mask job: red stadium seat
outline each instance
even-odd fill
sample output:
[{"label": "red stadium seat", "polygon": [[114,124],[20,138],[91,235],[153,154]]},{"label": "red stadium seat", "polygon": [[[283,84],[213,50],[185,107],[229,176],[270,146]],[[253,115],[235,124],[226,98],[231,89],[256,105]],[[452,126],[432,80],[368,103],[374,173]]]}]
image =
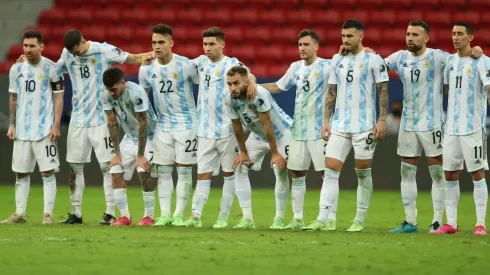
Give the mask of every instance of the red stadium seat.
[{"label": "red stadium seat", "polygon": [[119,47],[133,42],[133,33],[131,28],[121,28],[117,26],[113,26],[113,27],[107,29],[106,35],[109,43],[114,44]]},{"label": "red stadium seat", "polygon": [[121,11],[121,20],[126,23],[124,24],[131,25],[142,25],[149,21],[148,20],[147,10],[143,9],[125,9]]},{"label": "red stadium seat", "polygon": [[281,28],[273,31],[270,34],[273,41],[277,43],[282,43],[289,46],[296,46],[297,44],[297,36],[301,29],[285,28]]},{"label": "red stadium seat", "polygon": [[370,45],[374,45],[375,44],[379,41],[381,41],[384,36],[380,30],[379,29],[371,28],[373,29],[369,29],[365,30],[363,42],[364,47],[365,46],[370,47]]},{"label": "red stadium seat", "polygon": [[480,10],[478,11],[487,10],[487,12],[490,8],[490,1],[486,0],[470,0],[467,5],[468,9],[473,10]]},{"label": "red stadium seat", "polygon": [[50,10],[43,10],[40,15],[39,20],[39,24],[48,25],[59,25],[64,24],[65,16],[65,10],[61,9],[52,9]]},{"label": "red stadium seat", "polygon": [[313,18],[315,18],[314,23],[319,24],[324,26],[324,24],[334,24],[339,28],[340,28],[342,23],[340,20],[341,20],[340,15],[338,12],[331,10],[327,10],[329,11],[314,11],[313,14]]},{"label": "red stadium seat", "polygon": [[269,28],[267,27],[260,27],[262,28],[254,29],[250,28],[246,28],[244,32],[245,38],[249,43],[257,44],[261,44],[265,42],[271,41],[271,33]]},{"label": "red stadium seat", "polygon": [[[441,9],[451,11],[461,11],[465,6],[467,1],[465,0],[445,0],[441,1]],[[469,1],[474,1],[472,0],[471,0]]]},{"label": "red stadium seat", "polygon": [[15,61],[11,60],[13,61],[8,60],[10,61],[7,61],[0,63],[0,73],[7,74],[9,73],[10,69],[15,62]]},{"label": "red stadium seat", "polygon": [[275,0],[274,3],[275,8],[278,8],[286,10],[297,9],[299,8],[301,4],[301,0]]},{"label": "red stadium seat", "polygon": [[10,60],[15,60],[21,55],[24,53],[22,44],[14,44],[16,45],[12,45],[7,54],[7,58]]},{"label": "red stadium seat", "polygon": [[334,46],[334,44],[324,47],[320,47],[317,54],[318,54],[319,57],[327,59],[331,59],[334,55],[338,53],[340,45],[340,42],[339,44]]},{"label": "red stadium seat", "polygon": [[173,28],[172,24],[176,21],[176,15],[175,11],[164,9],[151,9],[153,10],[148,10],[147,15],[147,20],[151,22],[152,25],[157,25],[155,24],[161,23],[169,25]]},{"label": "red stadium seat", "polygon": [[342,15],[342,20],[340,21],[344,21],[350,19],[355,19],[360,21],[364,23],[362,24],[365,24],[369,17],[368,12],[364,11],[356,10],[358,11],[345,11]]},{"label": "red stadium seat", "polygon": [[383,7],[386,9],[391,9],[401,11],[405,10],[410,7],[411,1],[412,0],[383,0]]},{"label": "red stadium seat", "polygon": [[262,61],[270,60],[271,61],[278,61],[282,60],[283,56],[283,49],[281,45],[270,45],[270,46],[262,48],[258,51],[256,53],[256,58],[260,59]]},{"label": "red stadium seat", "polygon": [[259,13],[257,9],[247,9],[243,10],[233,10],[232,13],[232,18],[240,18],[240,22],[245,26],[246,25],[256,25],[259,23],[258,20],[258,15]]},{"label": "red stadium seat", "polygon": [[349,10],[355,7],[356,1],[357,0],[330,0],[329,2],[329,6],[328,8],[332,10]]},{"label": "red stadium seat", "polygon": [[261,10],[259,13],[259,19],[261,23],[269,24],[272,26],[280,26],[286,22],[286,18],[285,13],[283,10],[273,9],[275,10]]},{"label": "red stadium seat", "polygon": [[387,10],[383,10],[385,11],[372,11],[370,14],[370,18],[369,20],[370,26],[377,26],[383,28],[387,26],[393,26],[393,25],[396,21],[396,16],[395,12]]},{"label": "red stadium seat", "polygon": [[45,47],[45,48],[43,51],[43,56],[44,56],[50,59],[55,62],[59,60],[60,57],[63,50],[63,45],[61,44],[50,44],[49,47]]},{"label": "red stadium seat", "polygon": [[383,3],[383,0],[357,0],[356,3],[356,8],[361,9],[369,10],[373,10],[381,8]]},{"label": "red stadium seat", "polygon": [[309,23],[314,20],[313,16],[313,12],[312,12],[308,10],[291,10],[287,12],[286,13],[286,17],[290,24],[300,25],[305,27],[306,28],[307,28]]},{"label": "red stadium seat", "polygon": [[105,28],[99,27],[93,27],[91,28],[87,28],[83,30],[83,35],[85,39],[95,41],[103,41],[105,40],[107,36]]},{"label": "red stadium seat", "polygon": [[222,28],[222,29],[225,34],[225,38],[228,43],[228,41],[231,43],[240,43],[244,41],[245,37],[244,38],[244,33],[241,27],[237,26],[229,26]]},{"label": "red stadium seat", "polygon": [[92,21],[92,14],[93,14],[90,10],[86,9],[81,9],[75,10],[69,9],[65,11],[65,16],[66,14],[65,20],[69,22],[71,21],[76,22],[80,22],[85,24],[93,22]]},{"label": "red stadium seat", "polygon": [[453,20],[456,21],[464,21],[470,23],[475,28],[480,22],[480,13],[478,12],[458,12],[453,14]]},{"label": "red stadium seat", "polygon": [[176,46],[174,50],[177,54],[190,58],[190,59],[194,58],[198,56],[202,53],[202,48],[198,45],[180,45],[177,48]]},{"label": "red stadium seat", "polygon": [[280,63],[282,64],[275,65],[271,65],[268,70],[268,77],[274,77],[279,78],[283,76],[287,71],[290,65],[291,64],[285,63]]},{"label": "red stadium seat", "polygon": [[303,8],[313,10],[324,9],[328,7],[329,0],[308,0],[302,2],[302,6]]},{"label": "red stadium seat", "polygon": [[119,10],[113,9],[102,9],[100,10],[96,10],[93,12],[93,16],[94,24],[98,25],[119,24],[120,24],[120,15]]},{"label": "red stadium seat", "polygon": [[431,27],[442,27],[449,26],[453,24],[451,17],[451,13],[448,11],[434,11],[436,12],[431,12],[427,17],[426,21],[429,25]]},{"label": "red stadium seat", "polygon": [[273,7],[274,0],[248,0],[246,3],[246,8],[256,9],[255,8],[261,9],[265,9]]},{"label": "red stadium seat", "polygon": [[299,51],[298,47],[288,46],[290,47],[285,47],[283,52],[284,56],[284,60],[292,60],[292,62],[295,60],[299,60]]},{"label": "red stadium seat", "polygon": [[206,22],[206,24],[211,25],[217,25],[219,26],[226,23],[230,22],[231,16],[231,14],[229,10],[221,9],[208,9],[204,11],[203,16],[203,22]]},{"label": "red stadium seat", "polygon": [[190,24],[199,24],[203,22],[203,18],[202,11],[198,9],[187,9],[183,10],[179,10],[177,13],[177,17],[176,18],[179,23]]},{"label": "red stadium seat", "polygon": [[269,77],[267,65],[266,67],[265,64],[256,64],[258,65],[253,65],[249,67],[251,73],[255,75],[257,77]]},{"label": "red stadium seat", "polygon": [[244,61],[246,60],[256,60],[256,52],[255,48],[251,45],[243,46],[234,46],[228,50],[224,49],[226,50],[228,55],[231,56],[238,58],[239,60],[243,62],[247,65],[248,63]]},{"label": "red stadium seat", "polygon": [[[411,2],[411,6],[416,7],[424,7],[422,8],[428,11],[431,11],[438,7],[441,1],[439,0],[410,0]],[[446,0],[442,0],[442,4],[444,5],[445,1]]]},{"label": "red stadium seat", "polygon": [[397,13],[397,21],[399,24],[399,26],[403,26],[406,27],[410,21],[418,20],[422,20],[424,19],[424,15],[422,11],[413,11],[409,12],[405,11],[402,11]]}]

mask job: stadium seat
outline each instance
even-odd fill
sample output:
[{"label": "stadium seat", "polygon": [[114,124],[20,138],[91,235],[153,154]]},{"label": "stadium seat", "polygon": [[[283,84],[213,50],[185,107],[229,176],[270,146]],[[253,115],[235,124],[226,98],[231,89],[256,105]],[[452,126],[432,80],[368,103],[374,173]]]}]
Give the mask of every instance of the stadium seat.
[{"label": "stadium seat", "polygon": [[183,45],[181,44],[173,49],[173,51],[174,51],[178,54],[189,58],[192,59],[198,56],[202,53],[202,48],[198,45]]},{"label": "stadium seat", "polygon": [[7,58],[10,60],[15,60],[21,55],[24,53],[22,44],[14,44],[16,45],[12,45],[12,46],[9,50],[7,54]]},{"label": "stadium seat", "polygon": [[[422,8],[428,11],[431,11],[437,8],[440,2],[440,0],[410,0],[411,2],[411,6],[416,7],[424,7]],[[444,1],[446,0],[441,0]]]},{"label": "stadium seat", "polygon": [[268,77],[270,76],[267,69],[267,68],[268,67],[263,64],[256,64],[249,66],[250,72],[257,77]]},{"label": "stadium seat", "polygon": [[426,21],[429,25],[431,27],[445,27],[452,24],[451,13],[448,11],[434,11],[436,12],[431,12],[427,17]]},{"label": "stadium seat", "polygon": [[223,27],[222,29],[225,34],[225,38],[227,42],[232,43],[240,43],[244,41],[244,33],[241,27],[239,26],[225,26],[227,27]]},{"label": "stadium seat", "polygon": [[233,10],[232,13],[232,18],[240,18],[240,22],[243,22],[242,25],[250,27],[250,25],[254,26],[258,24],[258,17],[259,11],[256,9],[247,9],[243,10]]},{"label": "stadium seat", "polygon": [[390,9],[400,11],[406,11],[408,7],[409,8],[410,8],[411,0],[383,0],[383,8],[386,9]]},{"label": "stadium seat", "polygon": [[271,41],[271,33],[269,28],[267,27],[263,27],[256,29],[250,28],[246,28],[244,31],[244,35],[246,40],[250,43],[257,45],[259,45],[265,42]]},{"label": "stadium seat", "polygon": [[221,26],[227,23],[232,19],[230,11],[225,9],[208,9],[203,12],[203,22],[206,22],[206,24],[211,25],[216,25]]},{"label": "stadium seat", "polygon": [[93,23],[100,26],[105,25],[120,24],[120,15],[119,10],[113,9],[102,9],[98,10],[93,11]]},{"label": "stadium seat", "polygon": [[125,22],[125,25],[135,26],[139,25],[143,25],[147,23],[148,19],[147,10],[143,9],[125,9],[123,10],[122,10],[120,15],[123,22]]},{"label": "stadium seat", "polygon": [[490,1],[486,0],[470,0],[467,5],[468,9],[473,10],[480,11],[484,10],[488,11],[490,8]]},{"label": "stadium seat", "polygon": [[59,25],[64,24],[65,16],[65,11],[62,9],[52,9],[50,10],[43,10],[40,15],[39,20],[39,24],[48,25]]},{"label": "stadium seat", "polygon": [[329,3],[328,9],[331,10],[336,10],[341,11],[346,10],[350,10],[353,8],[355,8],[356,0],[330,0]]},{"label": "stadium seat", "polygon": [[396,21],[396,16],[395,12],[384,10],[386,11],[373,11],[370,13],[370,17],[369,22],[370,26],[378,27],[383,28],[387,26],[393,26],[393,25]]},{"label": "stadium seat", "polygon": [[270,35],[272,40],[273,41],[277,43],[281,43],[289,47],[296,47],[297,45],[297,37],[298,33],[303,29],[285,28],[281,28],[279,29],[272,31]]},{"label": "stadium seat", "polygon": [[478,12],[456,12],[458,13],[453,13],[453,21],[463,21],[468,22],[474,26],[472,27],[476,27],[480,22],[480,13]]},{"label": "stadium seat", "polygon": [[[467,1],[465,0],[443,0],[441,3],[441,9],[447,10],[450,11],[461,11],[465,6]],[[472,2],[475,0],[468,0]]]},{"label": "stadium seat", "polygon": [[246,3],[246,7],[249,8],[254,9],[256,8],[261,9],[265,9],[273,7],[274,0],[248,0]]},{"label": "stadium seat", "polygon": [[317,24],[321,26],[325,24],[334,24],[338,26],[339,29],[341,25],[340,19],[341,21],[340,16],[338,12],[331,10],[327,10],[329,11],[314,11],[313,14],[314,19],[315,17],[314,24]]},{"label": "stadium seat", "polygon": [[262,48],[258,51],[256,51],[256,58],[260,59],[260,60],[265,62],[269,60],[270,61],[281,61],[283,58],[283,49],[281,45],[270,45],[270,46]]},{"label": "stadium seat", "polygon": [[268,71],[268,77],[272,77],[279,78],[283,76],[287,71],[290,65],[289,63],[279,63],[281,64],[273,65],[269,66]]},{"label": "stadium seat", "polygon": [[0,63],[0,73],[7,74],[9,73],[10,69],[15,62],[16,61],[12,61],[8,60],[10,61],[5,61]]},{"label": "stadium seat", "polygon": [[301,0],[275,0],[274,3],[275,8],[281,8],[279,9],[289,10],[298,9],[301,5]]},{"label": "stadium seat", "polygon": [[299,60],[299,51],[298,47],[289,46],[285,46],[287,47],[284,47],[283,56],[284,54],[284,60],[291,60],[292,63],[295,60]]},{"label": "stadium seat", "polygon": [[328,6],[329,0],[303,0],[302,5],[301,3],[302,8],[307,9],[313,10],[326,9]]},{"label": "stadium seat", "polygon": [[106,31],[105,28],[99,27],[93,27],[91,28],[85,28],[83,31],[83,35],[85,39],[95,41],[104,41],[107,37]]},{"label": "stadium seat", "polygon": [[159,23],[163,23],[169,25],[173,28],[172,24],[174,24],[176,20],[176,14],[174,11],[166,9],[150,9],[152,10],[148,10],[147,16],[147,20],[149,20],[153,26]]},{"label": "stadium seat", "polygon": [[225,48],[225,50],[227,55],[239,58],[239,60],[243,62],[248,66],[248,62],[244,61],[247,60],[256,60],[256,52],[255,47],[253,47],[249,45],[241,45],[239,46],[234,46],[229,48],[229,49]]},{"label": "stadium seat", "polygon": [[356,8],[366,10],[373,10],[373,11],[383,7],[383,0],[357,0],[356,3]]},{"label": "stadium seat", "polygon": [[356,19],[362,22],[366,25],[366,20],[367,22],[369,17],[367,11],[357,10],[355,11],[346,11],[342,13],[342,18],[341,20],[342,22],[349,19]]},{"label": "stadium seat", "polygon": [[298,25],[303,26],[306,28],[308,27],[309,23],[313,21],[313,14],[311,11],[307,10],[291,10],[286,12],[286,17],[290,24]]},{"label": "stadium seat", "polygon": [[66,19],[68,19],[71,21],[78,22],[82,23],[87,24],[92,22],[92,13],[90,10],[86,9],[79,9],[75,10],[69,9],[65,11]]},{"label": "stadium seat", "polygon": [[267,24],[271,26],[280,26],[286,22],[286,16],[284,11],[282,10],[275,9],[273,10],[261,10],[259,13],[259,19],[261,23]]},{"label": "stadium seat", "polygon": [[180,10],[177,12],[177,16],[176,18],[178,22],[179,23],[190,24],[200,24],[203,22],[203,18],[202,11],[198,9],[188,9]]},{"label": "stadium seat", "polygon": [[421,11],[409,11],[411,12],[405,11],[401,11],[397,13],[397,20],[398,26],[403,26],[406,28],[407,25],[408,27],[409,22],[416,20],[424,20],[424,13]]}]

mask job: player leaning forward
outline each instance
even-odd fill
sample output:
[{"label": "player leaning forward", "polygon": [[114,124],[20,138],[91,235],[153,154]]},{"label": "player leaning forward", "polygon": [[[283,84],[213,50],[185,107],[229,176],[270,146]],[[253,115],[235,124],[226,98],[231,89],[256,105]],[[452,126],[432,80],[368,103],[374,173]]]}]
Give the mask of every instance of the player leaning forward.
[{"label": "player leaning forward", "polygon": [[[365,52],[362,42],[364,27],[360,21],[354,20],[347,20],[342,27],[342,42],[348,55],[342,56],[337,54],[332,59],[326,103],[324,122],[322,133],[325,139],[329,140],[326,150],[326,166],[324,180],[320,197],[320,212],[317,219],[303,230],[325,230],[329,212],[337,203],[339,192],[339,176],[346,158],[352,147],[354,148],[355,168],[358,179],[357,200],[357,213],[353,223],[346,231],[357,232],[364,230],[364,220],[370,202],[373,186],[371,172],[371,164],[377,141],[383,139],[386,133],[386,119],[388,103],[388,76],[386,67],[381,57],[375,54]],[[380,94],[380,110],[379,119],[376,124],[376,88]],[[333,113],[332,128],[329,122]]]},{"label": "player leaning forward", "polygon": [[59,166],[59,160],[56,140],[60,135],[60,122],[63,105],[63,95],[64,89],[62,76],[58,71],[54,62],[42,56],[41,53],[44,47],[42,35],[37,31],[30,30],[23,33],[23,49],[26,58],[25,62],[13,64],[9,74],[10,82],[9,90],[10,96],[9,104],[10,108],[10,124],[8,132],[8,136],[14,143],[12,162],[12,169],[16,174],[15,194],[16,210],[13,215],[1,223],[22,223],[26,222],[25,216],[30,185],[30,174],[33,172],[37,161],[43,180],[44,202],[44,224],[53,224],[52,213],[54,206],[56,194],[56,184],[55,171]]},{"label": "player leaning forward", "polygon": [[[276,178],[275,190],[276,204],[276,214],[271,229],[282,229],[283,225],[277,226],[277,219],[283,220],[287,201],[289,185],[286,157],[286,152],[290,137],[290,128],[292,124],[292,120],[276,103],[269,92],[261,86],[257,86],[257,93],[253,101],[247,100],[248,73],[246,67],[236,66],[230,69],[227,74],[227,82],[230,94],[226,99],[226,105],[232,121],[233,130],[240,148],[240,153],[233,165],[236,175],[236,191],[243,214],[243,218],[235,228],[255,228],[251,210],[251,188],[248,176],[249,167],[259,171],[264,157],[269,151],[272,153],[271,162]],[[251,132],[246,142],[243,131],[242,122]]]},{"label": "player leaning forward", "polygon": [[[110,173],[112,174],[112,185],[114,189],[114,200],[121,213],[121,217],[113,225],[118,226],[131,225],[132,221],[128,208],[127,189],[127,182],[131,180],[135,167],[142,185],[145,210],[144,217],[138,225],[154,225],[155,184],[152,180],[150,174],[152,167],[148,160],[152,159],[152,146],[153,130],[155,126],[156,116],[149,106],[149,100],[146,91],[135,83],[124,80],[124,72],[119,67],[111,67],[103,73],[103,82],[106,88],[102,96],[102,100],[108,123],[109,132],[114,144],[115,155],[111,161]],[[119,124],[125,132],[123,140],[119,142]]]}]

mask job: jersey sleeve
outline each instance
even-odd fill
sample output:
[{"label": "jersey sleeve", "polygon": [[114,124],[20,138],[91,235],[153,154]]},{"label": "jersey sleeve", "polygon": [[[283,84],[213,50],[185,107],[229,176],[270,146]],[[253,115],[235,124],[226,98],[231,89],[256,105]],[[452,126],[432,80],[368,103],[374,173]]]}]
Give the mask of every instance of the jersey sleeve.
[{"label": "jersey sleeve", "polygon": [[283,77],[276,82],[277,87],[283,91],[287,91],[293,87],[295,86],[293,74],[294,69],[293,68],[293,64],[291,64],[286,73]]},{"label": "jersey sleeve", "polygon": [[56,65],[54,65],[50,67],[50,83],[53,93],[60,93],[64,92],[64,80],[62,72],[58,69]]},{"label": "jersey sleeve", "polygon": [[450,63],[450,61],[451,59],[449,55],[446,59],[444,71],[443,76],[443,84],[449,84],[450,80],[449,79],[449,72],[452,67]]},{"label": "jersey sleeve", "polygon": [[231,98],[231,94],[227,93],[227,95],[225,101],[226,106],[228,111],[228,116],[229,114],[230,119],[240,119],[238,112],[237,112],[233,106],[233,104]]},{"label": "jersey sleeve", "polygon": [[235,66],[240,66],[246,68],[249,73],[250,73],[250,71],[248,67],[241,62],[236,58],[231,58],[231,60],[227,65],[225,69],[225,75],[228,71],[228,70]]},{"label": "jersey sleeve", "polygon": [[148,66],[151,66],[151,64],[149,65],[144,65],[140,66],[138,76],[138,81],[140,86],[146,89],[149,88],[151,88],[151,84],[148,80],[147,78],[147,74]]},{"label": "jersey sleeve", "polygon": [[258,112],[266,112],[270,110],[271,108],[271,97],[269,92],[262,89],[257,89],[257,94],[255,99],[253,102],[253,103],[257,109]]},{"label": "jersey sleeve", "polygon": [[379,55],[376,54],[371,57],[373,60],[373,65],[372,70],[375,82],[378,83],[387,82],[389,79],[387,68],[384,61]]},{"label": "jersey sleeve", "polygon": [[113,109],[113,101],[111,97],[110,96],[109,92],[106,90],[104,90],[102,95],[102,99],[103,109],[106,111],[112,111]]},{"label": "jersey sleeve", "polygon": [[198,66],[193,62],[189,61],[190,62],[186,63],[186,72],[187,76],[193,84],[199,84]]},{"label": "jersey sleeve", "polygon": [[489,58],[486,56],[482,56],[479,61],[478,66],[480,77],[484,87],[485,87],[488,85],[490,85],[490,58]]},{"label": "jersey sleeve", "polygon": [[392,54],[388,56],[388,57],[384,59],[384,61],[390,71],[391,70],[398,72],[398,63],[400,52],[400,51],[397,52]]},{"label": "jersey sleeve", "polygon": [[66,49],[63,49],[62,53],[59,60],[56,62],[56,66],[60,74],[67,73],[68,71],[68,67],[67,69],[65,58],[66,60]]},{"label": "jersey sleeve", "polygon": [[125,62],[129,54],[114,46],[110,44],[104,43],[103,46],[104,56],[106,59],[110,64],[115,63],[119,63],[121,64]]},{"label": "jersey sleeve", "polygon": [[130,89],[132,93],[130,97],[133,103],[135,113],[136,112],[146,112],[148,109],[149,103],[149,99],[147,94],[143,89],[143,88],[137,85],[135,85],[135,88]]},{"label": "jersey sleeve", "polygon": [[20,65],[20,64],[15,63],[11,68],[9,74],[9,93],[14,93],[16,94],[20,92],[17,83],[18,74],[17,70]]}]

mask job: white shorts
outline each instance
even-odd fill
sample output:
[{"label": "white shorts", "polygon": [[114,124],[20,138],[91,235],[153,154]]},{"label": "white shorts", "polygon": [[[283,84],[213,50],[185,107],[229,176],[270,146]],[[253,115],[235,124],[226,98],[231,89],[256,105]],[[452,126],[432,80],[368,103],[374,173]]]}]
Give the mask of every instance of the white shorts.
[{"label": "white shorts", "polygon": [[316,140],[298,140],[290,139],[289,145],[288,169],[298,171],[304,171],[308,170],[312,161],[316,171],[323,171],[325,168],[325,154],[327,142],[322,139]]},{"label": "white shorts", "polygon": [[[110,173],[115,174],[124,172],[124,177],[125,181],[131,181],[134,171],[136,167],[136,158],[138,150],[138,144],[136,144],[129,138],[126,135],[121,142],[120,147],[123,169],[123,171],[115,169],[111,169]],[[145,156],[150,163],[153,163],[153,144],[152,140],[148,139],[146,145],[145,152]],[[156,169],[154,166],[152,170]]]},{"label": "white shorts", "polygon": [[463,169],[463,163],[465,163],[468,172],[474,172],[481,169],[488,170],[486,135],[486,131],[482,129],[472,134],[464,136],[445,135],[443,147],[443,170],[448,171],[458,171]]},{"label": "white shorts", "polygon": [[404,157],[420,157],[422,153],[422,150],[424,150],[426,157],[436,157],[442,155],[443,147],[443,131],[439,128],[432,131],[417,132],[400,130],[398,137],[398,146],[397,152],[399,156]]},{"label": "white shorts", "polygon": [[374,135],[374,129],[359,133],[342,133],[332,130],[327,146],[326,151],[326,157],[336,159],[344,162],[352,147],[354,148],[354,158],[360,160],[365,160],[372,159],[373,157],[377,141]]},{"label": "white shorts", "polygon": [[218,140],[199,137],[198,138],[197,158],[198,174],[203,174],[213,172],[214,176],[218,175],[220,164],[223,172],[233,172],[233,163],[239,151],[236,139],[234,135]]},{"label": "white shorts", "polygon": [[154,163],[160,165],[172,165],[176,163],[188,165],[195,164],[197,163],[197,144],[196,129],[189,129],[189,130],[170,132],[166,132],[156,131],[154,135],[154,141],[153,143],[155,152],[154,159]]},{"label": "white shorts", "polygon": [[[253,164],[252,169],[256,171],[260,171],[262,164],[264,158],[266,154],[270,152],[270,148],[269,143],[259,139],[256,134],[252,132],[249,136],[245,144],[247,149],[250,160]],[[289,148],[290,134],[288,133],[280,139],[276,141],[277,148],[280,154],[286,159],[288,159]]]},{"label": "white shorts", "polygon": [[92,148],[94,149],[97,159],[99,163],[109,162],[112,158],[115,152],[113,143],[110,137],[107,124],[103,124],[101,125],[88,128],[75,127],[70,124],[67,139],[67,155],[66,159],[68,163],[90,163]]},{"label": "white shorts", "polygon": [[52,170],[56,170],[59,166],[59,156],[56,142],[52,142],[49,135],[38,141],[26,141],[16,140],[14,141],[12,161],[12,170],[17,173],[33,173],[37,161],[39,167],[39,171],[44,172]]}]

